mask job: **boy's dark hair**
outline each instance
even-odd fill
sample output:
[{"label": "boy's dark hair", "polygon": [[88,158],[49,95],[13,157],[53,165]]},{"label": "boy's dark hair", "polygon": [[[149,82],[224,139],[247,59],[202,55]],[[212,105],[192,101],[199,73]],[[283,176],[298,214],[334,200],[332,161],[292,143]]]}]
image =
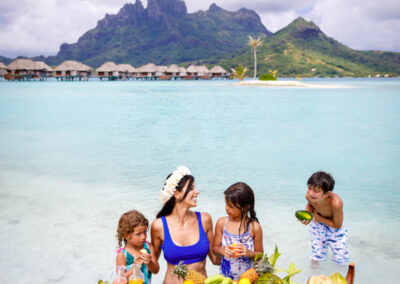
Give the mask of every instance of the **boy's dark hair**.
[{"label": "boy's dark hair", "polygon": [[[255,200],[254,193],[250,186],[243,182],[239,182],[231,185],[228,189],[224,191],[225,199],[231,203],[232,205],[241,210],[241,223],[239,229],[239,233],[240,235],[240,230],[243,222],[245,232],[247,231],[250,222],[254,221],[259,222],[256,216],[255,208]],[[247,222],[245,217],[249,217],[249,221],[248,219]]]},{"label": "boy's dark hair", "polygon": [[330,191],[333,191],[335,183],[335,182],[332,176],[328,173],[321,171],[319,171],[315,173],[308,179],[307,184],[313,186],[318,187],[322,189],[324,193],[326,193]]},{"label": "boy's dark hair", "polygon": [[[187,190],[186,191],[184,195],[182,200],[186,198],[187,194],[194,188],[192,186],[195,179],[192,175],[185,175],[178,184],[176,188],[177,191],[181,192],[188,181],[189,181]],[[175,206],[176,202],[175,198],[173,195],[164,205],[163,207],[158,213],[156,217],[159,218],[163,216],[167,216],[171,214]],[[167,176],[166,181],[171,175],[173,174],[171,174]]]}]

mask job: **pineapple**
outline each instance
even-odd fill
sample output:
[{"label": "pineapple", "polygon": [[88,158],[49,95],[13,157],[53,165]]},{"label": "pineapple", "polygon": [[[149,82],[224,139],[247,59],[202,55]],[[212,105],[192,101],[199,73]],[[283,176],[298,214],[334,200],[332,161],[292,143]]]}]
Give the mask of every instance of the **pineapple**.
[{"label": "pineapple", "polygon": [[273,272],[274,270],[270,263],[269,264],[268,258],[266,254],[260,254],[256,256],[254,261],[255,263],[254,267],[249,269],[242,274],[240,278],[245,278],[249,279],[251,283],[252,283],[257,280],[260,276],[266,273]]},{"label": "pineapple", "polygon": [[188,270],[186,265],[183,264],[183,261],[180,261],[173,271],[173,273],[178,275],[178,279],[181,278],[184,280],[190,280],[194,282],[194,284],[203,284],[206,279],[207,278],[198,272],[193,270]]}]

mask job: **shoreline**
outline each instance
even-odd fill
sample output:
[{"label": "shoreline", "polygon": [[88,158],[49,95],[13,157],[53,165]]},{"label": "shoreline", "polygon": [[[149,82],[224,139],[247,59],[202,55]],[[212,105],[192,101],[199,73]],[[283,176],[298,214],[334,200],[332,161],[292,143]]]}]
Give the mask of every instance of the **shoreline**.
[{"label": "shoreline", "polygon": [[289,87],[308,88],[348,88],[348,86],[340,85],[322,85],[316,84],[302,83],[298,81],[267,81],[253,80],[249,80],[251,81],[242,81],[237,83],[237,85],[242,86],[260,86],[285,87]]}]

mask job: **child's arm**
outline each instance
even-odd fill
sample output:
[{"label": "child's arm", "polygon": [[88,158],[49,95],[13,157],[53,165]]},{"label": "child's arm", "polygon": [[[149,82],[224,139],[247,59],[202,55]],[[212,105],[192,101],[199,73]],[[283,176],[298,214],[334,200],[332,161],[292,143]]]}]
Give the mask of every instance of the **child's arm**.
[{"label": "child's arm", "polygon": [[[314,214],[314,210],[315,210],[313,206],[308,202],[306,205],[305,210],[313,214]],[[301,220],[303,221],[298,220],[305,225],[307,225],[311,222],[310,221],[306,220]],[[308,197],[306,193],[306,198],[308,201]]]},{"label": "child's arm", "polygon": [[252,226],[254,229],[253,233],[254,245],[254,251],[248,249],[245,245],[241,244],[240,245],[240,251],[237,255],[244,256],[245,256],[249,258],[253,258],[257,255],[263,253],[263,234],[261,226],[258,222],[252,222]]},{"label": "child's arm", "polygon": [[[205,230],[209,243],[209,244],[213,244],[214,235],[213,230],[212,220],[211,216],[207,213],[201,213],[202,222],[203,224],[203,228],[205,228]],[[212,246],[210,246],[208,255],[211,261],[214,265],[219,265],[221,261],[221,257],[220,256],[215,254],[212,248]]]},{"label": "child's arm", "polygon": [[[123,252],[119,252],[117,255],[116,260],[116,266],[126,266],[126,261],[125,256]],[[133,272],[133,268],[131,269],[130,270],[125,272],[125,275],[128,280],[130,276],[131,276]]]},{"label": "child's arm", "polygon": [[221,246],[222,242],[222,234],[225,222],[225,218],[220,218],[217,222],[215,228],[215,234],[213,244],[213,252],[218,255],[228,257],[232,257],[234,253],[228,246],[223,247]]},{"label": "child's arm", "polygon": [[159,264],[157,259],[155,255],[154,249],[151,243],[148,243],[150,250],[150,255],[146,254],[142,254],[141,257],[151,273],[157,274],[159,271]]}]

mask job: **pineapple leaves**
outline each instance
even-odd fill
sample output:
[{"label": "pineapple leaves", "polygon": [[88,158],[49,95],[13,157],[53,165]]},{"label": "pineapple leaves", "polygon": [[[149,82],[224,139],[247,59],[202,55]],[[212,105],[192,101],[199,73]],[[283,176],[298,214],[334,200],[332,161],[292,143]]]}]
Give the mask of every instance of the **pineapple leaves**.
[{"label": "pineapple leaves", "polygon": [[295,284],[295,282],[291,281],[290,278],[294,275],[301,272],[301,270],[296,267],[294,263],[290,263],[289,268],[290,269],[285,270],[288,274],[287,276],[282,279],[283,284]]},{"label": "pineapple leaves", "polygon": [[282,255],[278,252],[278,248],[276,244],[275,245],[275,249],[274,253],[270,256],[268,260],[269,260],[269,261],[273,268],[274,267],[275,267],[276,262],[280,255]]}]

